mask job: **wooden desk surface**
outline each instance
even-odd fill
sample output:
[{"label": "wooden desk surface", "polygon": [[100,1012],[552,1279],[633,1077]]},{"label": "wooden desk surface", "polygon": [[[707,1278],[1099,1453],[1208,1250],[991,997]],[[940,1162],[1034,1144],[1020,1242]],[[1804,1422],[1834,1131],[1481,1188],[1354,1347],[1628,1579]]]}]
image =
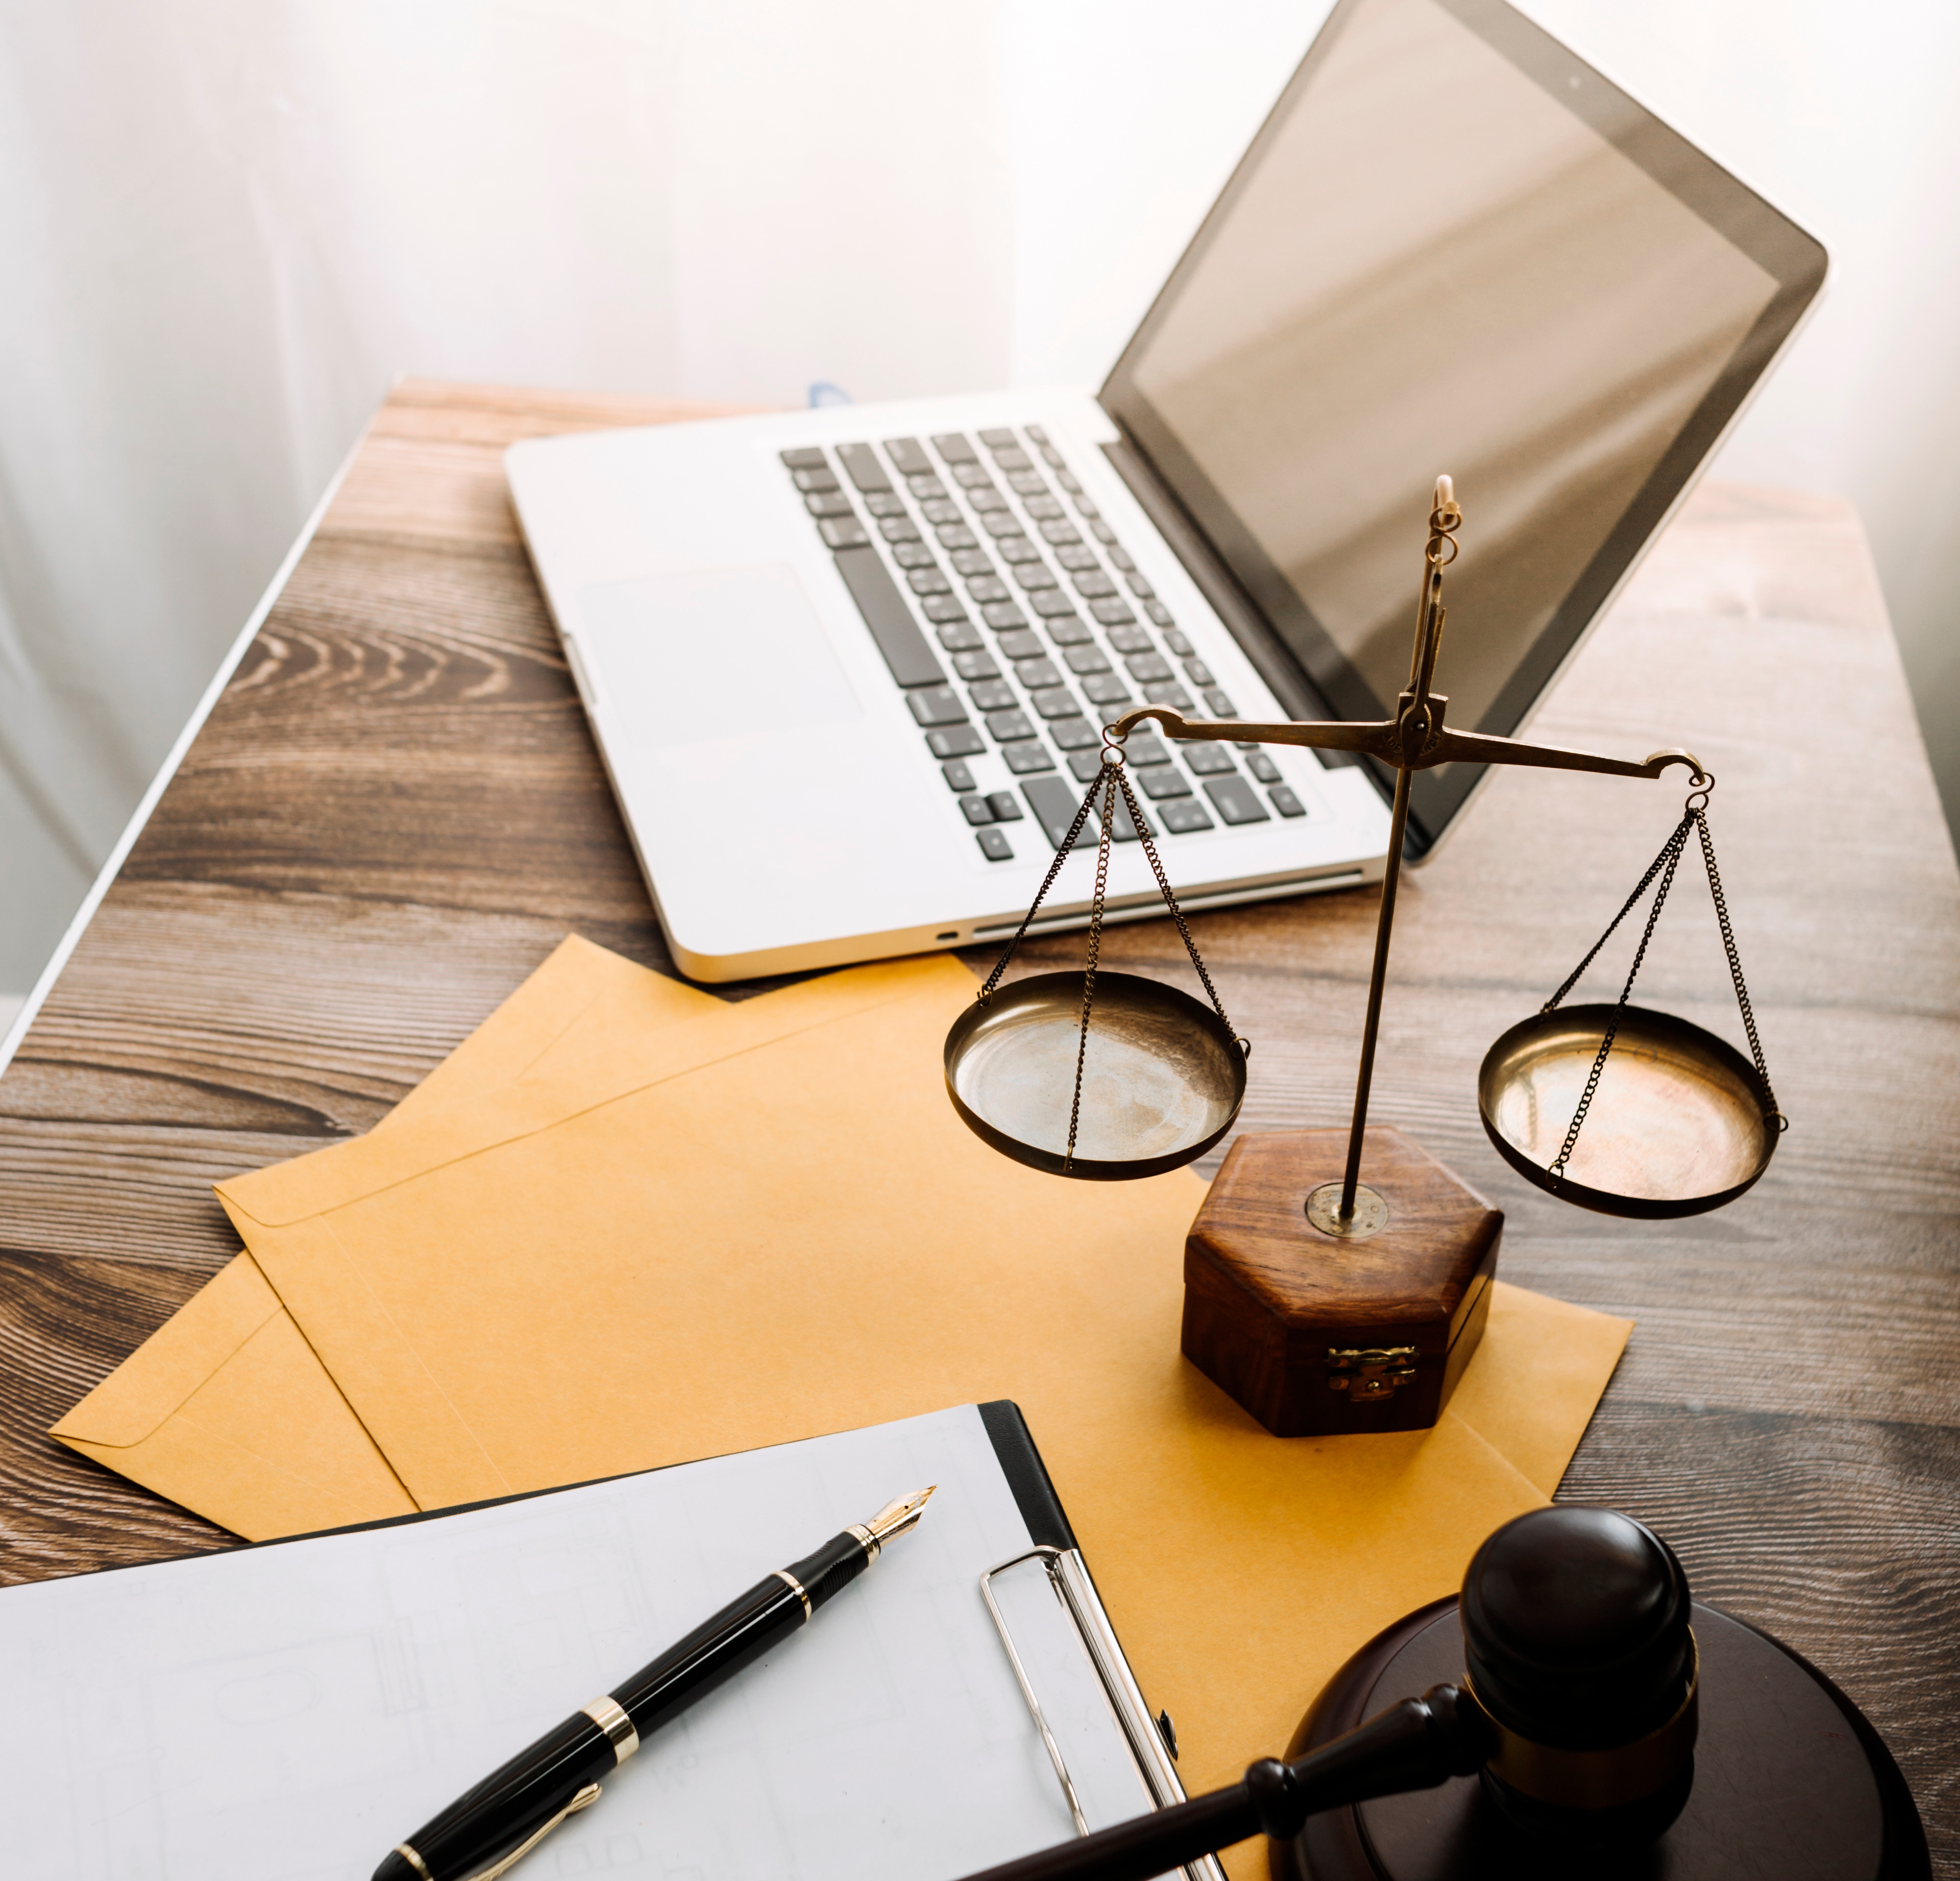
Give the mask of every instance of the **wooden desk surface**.
[{"label": "wooden desk surface", "polygon": [[[1497,776],[1437,858],[1405,877],[1373,1114],[1404,1125],[1508,1212],[1500,1271],[1514,1281],[1638,1319],[1638,1330],[1563,1491],[1651,1520],[1682,1553],[1698,1593],[1778,1633],[1839,1680],[1888,1735],[1923,1806],[1939,1866],[1960,1869],[1960,883],[1861,530],[1848,505],[1811,496],[1716,486],[1694,499],[1536,721],[1535,735],[1625,755],[1685,744],[1717,772],[1712,826],[1774,1084],[1794,1125],[1758,1189],[1727,1211],[1674,1224],[1621,1223],[1557,1205],[1506,1170],[1477,1122],[1473,1074],[1491,1039],[1542,1002],[1617,909],[1678,814],[1679,787],[1516,771]],[[390,396],[320,529],[0,1083],[0,1580],[18,1580],[225,1546],[223,1532],[53,1443],[43,1432],[237,1249],[209,1183],[368,1128],[572,930],[652,966],[669,962],[508,506],[498,453],[517,437],[695,414],[660,402],[409,383]],[[1372,890],[1204,915],[1192,924],[1235,1020],[1255,1040],[1247,1128],[1345,1122],[1376,901]],[[1706,890],[1687,864],[1642,982],[1643,996],[1740,1039]],[[1173,930],[1161,921],[1112,931],[1104,958],[1186,974]],[[1029,950],[1029,963],[1077,957],[1065,936]]]}]

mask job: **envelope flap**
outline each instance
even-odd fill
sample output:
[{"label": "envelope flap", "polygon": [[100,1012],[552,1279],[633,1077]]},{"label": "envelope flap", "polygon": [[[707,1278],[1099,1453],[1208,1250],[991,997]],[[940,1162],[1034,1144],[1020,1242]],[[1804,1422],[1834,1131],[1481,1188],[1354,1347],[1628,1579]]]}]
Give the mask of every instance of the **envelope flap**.
[{"label": "envelope flap", "polygon": [[[291,1225],[686,1073],[759,1049],[784,1037],[931,991],[973,988],[972,975],[958,961],[944,955],[875,964],[830,974],[733,1007],[710,999],[707,1012],[684,1007],[678,1019],[651,1028],[621,1023],[633,1016],[606,999],[593,1003],[520,1078],[468,1107],[404,1118],[390,1128],[216,1185],[216,1192],[227,1208],[269,1228]],[[640,986],[619,995],[628,1001],[644,1001],[648,990]]]},{"label": "envelope flap", "polygon": [[282,1309],[278,1297],[249,1254],[237,1256],[114,1371],[51,1427],[51,1434],[112,1447],[127,1447],[145,1440]]}]

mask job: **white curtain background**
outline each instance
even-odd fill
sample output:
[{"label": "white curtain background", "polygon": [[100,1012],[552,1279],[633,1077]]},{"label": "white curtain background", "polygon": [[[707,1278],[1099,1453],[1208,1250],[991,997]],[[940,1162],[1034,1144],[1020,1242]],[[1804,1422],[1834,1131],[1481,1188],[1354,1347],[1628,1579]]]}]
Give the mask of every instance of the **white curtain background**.
[{"label": "white curtain background", "polygon": [[[0,998],[30,985],[202,689],[370,412],[397,373],[794,404],[826,380],[862,399],[1001,384],[1097,381],[1321,21],[1327,0],[0,0]],[[1828,301],[1726,450],[1720,473],[1847,493],[1865,514],[1950,812],[1960,807],[1960,645],[1948,571],[1960,562],[1960,486],[1947,452],[1960,402],[1960,6],[1930,0],[1530,0],[1534,14],[1812,228],[1834,253]]]}]

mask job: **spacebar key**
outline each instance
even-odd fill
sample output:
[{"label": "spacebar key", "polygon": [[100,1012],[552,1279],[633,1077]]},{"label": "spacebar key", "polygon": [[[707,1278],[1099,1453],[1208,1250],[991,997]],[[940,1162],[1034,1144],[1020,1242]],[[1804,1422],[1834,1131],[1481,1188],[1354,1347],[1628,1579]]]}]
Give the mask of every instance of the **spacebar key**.
[{"label": "spacebar key", "polygon": [[833,557],[898,685],[904,688],[945,684],[945,676],[931,648],[915,621],[906,600],[892,580],[875,548],[864,546],[838,550]]}]

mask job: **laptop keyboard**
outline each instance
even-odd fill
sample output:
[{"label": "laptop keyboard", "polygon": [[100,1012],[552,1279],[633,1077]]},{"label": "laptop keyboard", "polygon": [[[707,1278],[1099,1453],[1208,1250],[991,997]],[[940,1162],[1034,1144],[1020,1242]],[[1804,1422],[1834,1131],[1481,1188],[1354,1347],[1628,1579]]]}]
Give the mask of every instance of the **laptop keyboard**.
[{"label": "laptop keyboard", "polygon": [[[1100,769],[1101,727],[1132,706],[1148,702],[1223,720],[1239,714],[1041,427],[787,449],[780,454],[920,728],[923,743],[991,861],[1013,860],[1012,826],[1032,819],[1052,850],[1064,840],[1086,787]],[[1169,743],[1141,730],[1125,744],[1133,782],[1147,804],[1150,833],[1181,835],[1306,814],[1271,757],[1254,744]],[[1016,788],[982,792],[969,759],[997,750]],[[1119,801],[1112,840],[1134,841],[1138,832]],[[1098,839],[1093,813],[1077,840],[1080,848]]]}]

